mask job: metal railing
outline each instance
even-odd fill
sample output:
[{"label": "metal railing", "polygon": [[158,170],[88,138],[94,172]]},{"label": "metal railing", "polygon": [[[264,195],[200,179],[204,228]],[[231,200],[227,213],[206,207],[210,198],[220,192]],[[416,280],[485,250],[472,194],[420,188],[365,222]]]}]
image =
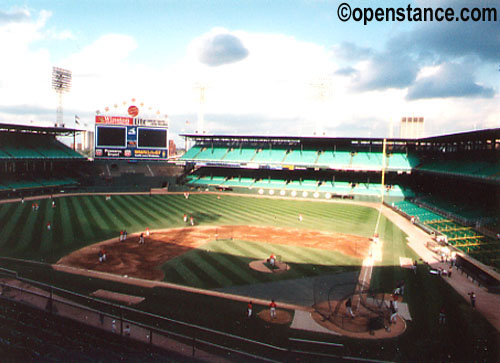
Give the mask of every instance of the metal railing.
[{"label": "metal railing", "polygon": [[[56,315],[99,328],[112,333],[168,350],[173,350],[186,355],[202,357],[208,353],[199,350],[209,348],[214,351],[213,355],[222,354],[227,357],[230,351],[232,358],[243,357],[266,361],[274,361],[271,359],[227,346],[208,340],[204,335],[225,338],[220,340],[229,342],[234,341],[243,342],[247,345],[266,348],[278,352],[287,352],[287,349],[193,324],[187,323],[87,296],[43,283],[20,277],[12,270],[0,268],[0,274],[3,278],[0,282],[0,297],[6,299],[43,310],[50,314]],[[166,329],[158,327],[167,323],[176,328],[183,328],[184,332],[175,331],[176,329]],[[140,320],[149,320],[158,321],[154,325],[141,322]],[[85,305],[85,303],[103,307],[103,309],[98,309]],[[131,318],[126,315],[136,316],[140,319]]]},{"label": "metal railing", "polygon": [[[205,360],[210,360],[214,357],[221,356],[231,360],[244,359],[249,360],[275,362],[302,357],[331,358],[351,360],[358,358],[316,351],[314,345],[327,345],[338,350],[343,348],[342,344],[290,338],[287,348],[190,323],[185,322],[146,312],[81,294],[51,285],[18,276],[16,271],[0,267],[0,298],[9,300],[43,310],[47,313],[71,319],[78,322],[99,328],[105,331],[170,351]],[[304,342],[311,348],[303,349]],[[155,322],[146,324],[144,321]],[[166,330],[165,326],[171,327]]]}]

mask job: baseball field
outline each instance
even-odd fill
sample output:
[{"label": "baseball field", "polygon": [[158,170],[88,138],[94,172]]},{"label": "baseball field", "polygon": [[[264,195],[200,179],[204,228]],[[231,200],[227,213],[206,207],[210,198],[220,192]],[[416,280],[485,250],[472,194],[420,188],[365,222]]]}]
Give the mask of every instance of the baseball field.
[{"label": "baseball field", "polygon": [[[351,272],[357,274],[369,252],[369,238],[373,236],[379,215],[378,209],[358,204],[248,197],[225,194],[191,194],[188,199],[182,194],[154,195],[128,195],[78,195],[0,204],[0,256],[71,265],[88,269],[158,280],[197,288],[239,293],[245,296],[267,297],[266,286],[277,287],[275,300],[293,303],[283,291],[292,290],[290,295],[309,294],[308,290],[296,290],[297,282],[320,276]],[[424,357],[490,356],[496,354],[494,347],[497,335],[479,314],[469,310],[464,300],[445,284],[430,276],[423,268],[416,274],[400,267],[401,257],[414,260],[419,258],[406,244],[406,236],[396,225],[381,215],[377,230],[383,243],[379,259],[375,259],[370,285],[376,290],[390,292],[400,280],[405,280],[407,288],[405,299],[412,317],[406,333],[395,340],[361,343],[341,337],[335,339],[346,344],[346,350],[362,357],[389,359],[410,359],[418,355],[420,349],[426,351]],[[330,340],[329,335],[295,332],[287,326],[267,327],[264,334],[258,322],[248,326],[243,319],[246,304],[158,289],[152,289],[53,272],[12,262],[4,262],[5,266],[19,268],[28,276],[55,282],[80,293],[88,294],[100,288],[146,297],[136,308],[201,324],[249,337],[281,342],[291,336]],[[249,267],[252,262],[264,260],[275,253],[290,269],[283,273],[263,273]],[[451,323],[444,327],[437,326],[437,316],[443,303],[449,307]],[[104,245],[109,256],[105,263],[98,263],[98,253]],[[143,246],[138,244],[138,234],[147,230],[151,233]],[[193,305],[211,308],[201,314],[193,314]],[[119,242],[120,230],[126,230],[129,236],[126,242]],[[182,219],[184,215],[193,218],[195,226],[191,226]],[[213,311],[225,311],[227,319],[214,316]],[[470,345],[459,344],[463,339],[477,342]],[[257,313],[267,306],[256,306]],[[454,343],[444,347],[445,341]]]},{"label": "baseball field", "polygon": [[[320,275],[358,269],[368,252],[368,240],[373,234],[378,214],[375,209],[351,204],[285,200],[224,195],[192,195],[188,198],[181,194],[173,195],[114,195],[108,200],[102,195],[79,196],[38,200],[0,205],[0,219],[1,223],[0,248],[4,256],[54,263],[60,261],[74,266],[160,280],[201,288],[209,289]],[[383,216],[379,228],[387,250],[382,261],[376,263],[384,265],[399,264],[399,256],[415,257],[401,250],[404,245],[404,234]],[[107,245],[107,264],[98,264],[98,248],[94,244],[119,237],[120,231],[126,230],[130,236],[147,230],[164,231],[163,235],[153,233],[144,247],[140,248],[134,243],[131,251],[125,251],[125,244]],[[287,274],[262,274],[245,267],[253,260],[268,258],[272,253],[277,255],[292,267]],[[209,226],[213,227],[201,235],[193,235],[194,230]],[[195,228],[184,222],[183,215],[194,218]],[[248,226],[258,226],[260,230],[254,229],[254,236],[250,236]],[[297,220],[300,213],[302,221]]]}]

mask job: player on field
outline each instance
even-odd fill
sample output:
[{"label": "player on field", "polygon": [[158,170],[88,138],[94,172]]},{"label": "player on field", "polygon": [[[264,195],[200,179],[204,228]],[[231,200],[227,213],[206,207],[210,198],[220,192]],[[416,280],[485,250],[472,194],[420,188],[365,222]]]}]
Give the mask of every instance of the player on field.
[{"label": "player on field", "polygon": [[270,254],[272,255],[267,259],[269,260],[267,260],[269,264],[270,264],[272,268],[276,267],[276,256],[274,254]]},{"label": "player on field", "polygon": [[346,308],[346,311],[348,315],[352,318],[354,318],[354,315],[352,309],[352,299],[349,297],[345,304]]},{"label": "player on field", "polygon": [[275,299],[273,299],[270,304],[269,307],[270,305],[270,315],[271,319],[275,319],[276,317],[276,308],[277,306],[274,300]]}]

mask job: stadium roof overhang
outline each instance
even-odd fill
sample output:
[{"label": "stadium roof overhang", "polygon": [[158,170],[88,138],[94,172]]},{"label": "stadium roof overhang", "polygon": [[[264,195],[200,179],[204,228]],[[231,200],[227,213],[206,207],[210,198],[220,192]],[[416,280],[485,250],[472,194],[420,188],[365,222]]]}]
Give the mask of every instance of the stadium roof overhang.
[{"label": "stadium roof overhang", "polygon": [[425,142],[438,142],[442,143],[459,142],[481,141],[488,140],[500,140],[500,128],[496,128],[492,129],[477,130],[443,135],[427,137],[421,139],[418,141]]},{"label": "stadium roof overhang", "polygon": [[[322,145],[380,145],[384,142],[384,138],[358,137],[319,137],[285,136],[253,135],[229,135],[219,134],[215,135],[197,134],[182,134],[179,136],[188,138],[198,142],[236,142],[257,143],[296,144],[321,146]],[[430,145],[457,144],[475,143],[476,144],[500,144],[500,128],[492,129],[478,130],[414,139],[392,138],[386,139],[388,145],[408,146],[413,145],[419,146]]]},{"label": "stadium roof overhang", "polygon": [[29,125],[10,124],[4,123],[0,123],[0,131],[19,132],[23,132],[38,133],[47,134],[68,135],[73,134],[84,131],[86,130],[61,127],[48,127]]},{"label": "stadium roof overhang", "polygon": [[[216,134],[212,135],[202,134],[182,134],[179,136],[188,138],[196,141],[215,142],[257,142],[301,144],[312,144],[316,145],[327,144],[351,144],[355,143],[378,144],[382,144],[385,138],[380,138],[342,137],[322,137],[286,136],[254,135],[232,135]],[[387,140],[388,142],[397,143],[413,143],[417,141],[414,139],[406,139],[392,138]]]}]

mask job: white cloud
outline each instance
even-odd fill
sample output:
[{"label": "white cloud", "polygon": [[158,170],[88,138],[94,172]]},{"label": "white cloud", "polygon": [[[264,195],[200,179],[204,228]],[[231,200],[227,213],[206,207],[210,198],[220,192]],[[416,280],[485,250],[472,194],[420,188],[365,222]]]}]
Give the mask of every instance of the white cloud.
[{"label": "white cloud", "polygon": [[[25,11],[23,21],[9,22],[0,26],[0,47],[9,51],[4,52],[0,58],[0,105],[8,106],[17,105],[25,105],[48,106],[48,102],[53,102],[49,94],[51,73],[50,54],[46,49],[36,49],[31,46],[42,37],[42,30],[50,16],[50,12],[42,11],[35,15]],[[31,113],[26,116],[35,116]]]},{"label": "white cloud", "polygon": [[[360,81],[357,77],[369,68],[374,56],[370,50],[344,45],[345,54],[358,54],[348,69],[334,57],[337,49],[298,39],[288,35],[215,29],[194,39],[187,47],[186,55],[174,64],[166,64],[160,67],[134,63],[134,57],[139,45],[133,36],[120,34],[104,34],[76,52],[69,54],[59,64],[52,64],[50,49],[37,48],[32,45],[45,36],[57,41],[56,37],[45,29],[50,12],[40,12],[29,21],[0,25],[0,44],[13,47],[8,57],[0,57],[0,116],[4,120],[48,120],[52,111],[55,117],[57,98],[50,85],[51,69],[55,65],[73,70],[73,89],[64,99],[67,120],[73,120],[73,112],[90,121],[96,109],[103,111],[107,105],[113,113],[115,103],[122,112],[134,97],[142,110],[170,115],[173,122],[172,128],[178,132],[185,126],[185,119],[190,117],[190,125],[196,125],[195,115],[198,109],[196,84],[206,85],[205,120],[210,132],[297,135],[311,135],[314,130],[325,131],[328,136],[388,136],[390,123],[397,124],[402,116],[422,116],[426,119],[428,133],[433,133],[472,127],[473,123],[490,127],[499,123],[495,116],[500,110],[498,99],[468,99],[457,101],[453,99],[405,100],[409,88],[395,81],[399,88],[375,89],[367,87],[362,93],[352,88],[352,82]],[[229,34],[240,41],[249,55],[234,62],[211,67],[200,62],[200,40],[218,34]],[[420,70],[416,77],[417,82],[439,73],[439,67],[429,66]],[[325,96],[320,98],[312,86],[319,79],[325,80]],[[381,68],[388,71],[399,64],[380,59]],[[59,39],[71,39],[72,33],[61,31]],[[372,75],[371,81],[382,82],[377,73]],[[349,72],[337,72],[344,69]]]},{"label": "white cloud", "polygon": [[209,33],[204,35],[193,42],[198,53],[198,58],[201,63],[213,67],[237,62],[246,58],[249,54],[248,50],[244,45],[239,37],[223,29],[219,29],[215,28]]}]

